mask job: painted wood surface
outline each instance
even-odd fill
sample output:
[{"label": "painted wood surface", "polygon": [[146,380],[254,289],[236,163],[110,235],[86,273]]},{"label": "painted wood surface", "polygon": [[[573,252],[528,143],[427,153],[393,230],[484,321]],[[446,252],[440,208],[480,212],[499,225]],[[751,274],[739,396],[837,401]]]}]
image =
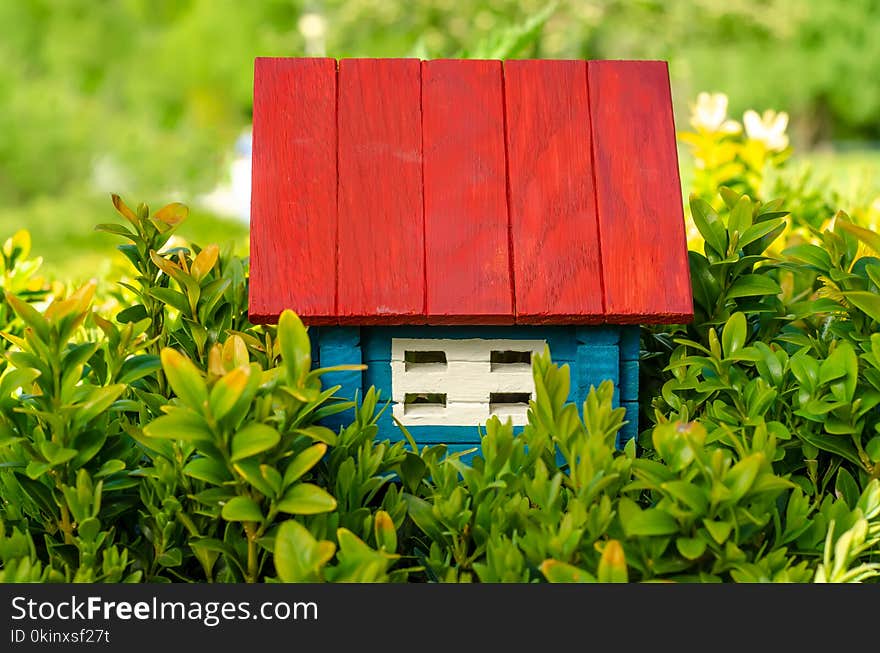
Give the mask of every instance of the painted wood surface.
[{"label": "painted wood surface", "polygon": [[[496,351],[527,352],[531,355],[543,351],[546,342],[541,340],[491,339],[427,339],[392,338],[390,367],[391,371],[391,397],[394,401],[393,414],[405,425],[433,424],[441,426],[483,425],[493,414],[511,418],[515,425],[526,424],[527,401],[514,404],[492,404],[492,393],[510,393],[525,394],[534,399],[535,385],[530,365],[500,365],[491,363],[491,352]],[[446,362],[442,364],[411,364],[406,361],[407,351],[430,351],[443,352]],[[406,396],[411,394],[441,394],[445,400],[445,405],[405,405]]]},{"label": "painted wood surface", "polygon": [[668,76],[664,62],[585,61],[421,61],[413,59],[352,59],[335,62],[329,59],[257,59],[255,85],[250,316],[256,322],[273,322],[284,308],[291,308],[311,325],[525,325],[682,322],[692,318],[692,306]]},{"label": "painted wood surface", "polygon": [[[567,362],[574,361],[579,340],[575,336],[576,328],[569,326],[547,326],[525,325],[503,326],[438,326],[427,329],[423,326],[410,325],[389,327],[377,326],[361,329],[361,344],[364,362],[391,360],[394,356],[391,350],[391,339],[424,339],[427,335],[432,339],[489,339],[542,340],[548,342],[553,362]],[[618,327],[600,327],[593,326],[577,328],[578,333],[583,330],[583,337],[588,338],[586,333],[598,332],[602,338],[609,332],[616,331]]]},{"label": "painted wood surface", "polygon": [[606,320],[621,323],[690,321],[693,312],[674,127],[667,64],[659,61],[592,61],[588,64],[599,230],[602,242],[602,262]]},{"label": "painted wood surface", "polygon": [[[339,365],[360,365],[362,360],[362,352],[360,340],[360,329],[356,327],[323,327],[315,334],[309,333],[319,343],[317,364],[321,367],[331,367]],[[362,371],[356,370],[327,372],[320,378],[324,389],[336,386],[341,386],[335,395],[350,402],[358,393],[363,396],[363,380]],[[345,427],[353,421],[355,416],[353,408],[325,417],[322,424],[335,431]]]},{"label": "painted wood surface", "polygon": [[416,59],[345,59],[339,62],[338,87],[338,312],[340,323],[366,324],[378,321],[393,323],[397,320],[423,320],[425,294],[422,171],[420,61]]},{"label": "painted wood surface", "polygon": [[603,312],[601,268],[591,153],[591,140],[586,62],[580,61],[508,61],[504,63],[510,205],[511,240],[514,244],[513,259],[516,317],[518,323],[551,323],[601,321]]},{"label": "painted wood surface", "polygon": [[249,318],[254,322],[274,322],[284,308],[294,307],[302,318],[312,323],[335,322],[337,201],[336,194],[336,62],[332,59],[259,58],[255,61],[250,272]]},{"label": "painted wood surface", "polygon": [[423,120],[426,304],[429,321],[436,324],[448,322],[513,323],[513,316],[508,224],[501,61],[438,60],[422,62],[422,102]]}]

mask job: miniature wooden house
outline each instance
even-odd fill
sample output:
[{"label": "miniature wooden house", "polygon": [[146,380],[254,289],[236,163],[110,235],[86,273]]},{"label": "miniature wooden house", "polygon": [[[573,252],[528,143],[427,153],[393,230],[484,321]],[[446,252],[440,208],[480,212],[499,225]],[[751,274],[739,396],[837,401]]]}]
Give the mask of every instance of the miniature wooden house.
[{"label": "miniature wooden house", "polygon": [[620,438],[633,437],[637,424],[639,323],[680,323],[691,319],[692,304],[668,74],[664,61],[521,61],[377,59],[260,58],[255,65],[252,192],[250,317],[253,322],[274,322],[284,308],[291,308],[309,325],[320,366],[364,362],[367,371],[336,373],[325,382],[342,385],[344,397],[374,385],[394,403],[379,425],[385,437],[401,438],[392,414],[422,443],[445,442],[456,448],[479,442],[478,426],[495,413],[523,425],[534,386],[529,364],[532,354],[548,345],[555,362],[571,366],[571,401],[582,402],[591,386],[611,378],[630,421]]}]

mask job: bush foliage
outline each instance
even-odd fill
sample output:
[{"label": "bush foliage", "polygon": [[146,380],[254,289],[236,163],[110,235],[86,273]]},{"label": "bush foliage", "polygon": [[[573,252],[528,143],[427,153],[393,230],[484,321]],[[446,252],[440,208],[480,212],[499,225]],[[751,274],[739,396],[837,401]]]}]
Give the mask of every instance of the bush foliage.
[{"label": "bush foliage", "polygon": [[[326,369],[313,369],[308,331],[296,315],[285,311],[276,326],[254,326],[247,321],[248,261],[216,246],[181,245],[173,236],[189,213],[179,202],[154,211],[112,198],[122,221],[97,226],[118,238],[131,273],[114,284],[95,282],[75,289],[40,279],[25,231],[12,236],[2,247],[4,300],[0,306],[4,355],[0,366],[0,581],[163,582],[626,582],[668,580],[684,582],[842,582],[871,580],[880,572],[880,236],[841,213],[822,219],[819,207],[830,201],[816,188],[791,201],[761,199],[764,175],[786,159],[770,146],[761,147],[719,123],[689,140],[695,148],[735,146],[732,158],[707,156],[705,167],[688,211],[699,236],[689,256],[696,311],[692,324],[643,329],[640,437],[619,450],[614,445],[625,412],[615,406],[611,382],[592,389],[583,406],[568,404],[569,370],[553,363],[547,350],[532,361],[537,392],[521,435],[496,417],[487,422],[476,450],[449,456],[444,445],[417,447],[410,436],[394,443],[379,436],[377,420],[386,403],[373,389],[358,397],[340,397],[320,380]],[[336,433],[322,425],[322,418],[354,407],[354,420]]]}]

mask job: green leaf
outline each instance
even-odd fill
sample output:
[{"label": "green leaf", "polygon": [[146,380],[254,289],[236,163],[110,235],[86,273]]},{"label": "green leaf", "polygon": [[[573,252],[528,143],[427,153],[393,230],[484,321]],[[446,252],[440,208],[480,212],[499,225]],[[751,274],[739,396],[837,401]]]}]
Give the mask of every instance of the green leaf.
[{"label": "green leaf", "polygon": [[121,324],[138,322],[149,317],[146,308],[140,304],[131,306],[117,313],[115,320]]},{"label": "green leaf", "polygon": [[281,351],[283,364],[287,375],[288,382],[293,386],[298,386],[309,371],[311,366],[311,345],[306,329],[299,317],[293,312],[285,309],[280,316],[277,329],[277,336]]},{"label": "green leaf", "polygon": [[209,402],[212,415],[216,420],[222,420],[236,404],[247,386],[251,371],[250,367],[238,367],[229,372],[216,381],[210,393]]},{"label": "green leaf", "polygon": [[848,218],[844,212],[839,212],[835,224],[835,229],[841,229],[853,235],[876,253],[880,255],[880,235],[872,231],[856,225],[844,218]]},{"label": "green leaf", "polygon": [[123,384],[116,384],[91,390],[88,400],[77,405],[76,423],[80,425],[85,424],[99,415],[105,412],[110,406],[122,393],[127,387]]},{"label": "green leaf", "polygon": [[739,241],[739,246],[744,247],[762,238],[776,229],[784,225],[785,221],[782,219],[772,219],[756,223],[746,229],[741,235]]},{"label": "green leaf", "polygon": [[407,512],[417,526],[433,541],[441,543],[445,543],[447,539],[444,534],[444,529],[434,515],[432,505],[423,499],[419,497],[406,493],[402,493],[401,496],[407,506]]},{"label": "green leaf", "polygon": [[179,202],[173,202],[158,210],[152,217],[152,219],[170,227],[177,226],[187,218],[190,209],[185,205]]},{"label": "green leaf", "polygon": [[695,484],[686,481],[676,480],[661,483],[660,489],[685,505],[698,514],[702,514],[708,509],[709,501],[705,491]]},{"label": "green leaf", "polygon": [[36,461],[32,461],[27,464],[25,471],[26,474],[30,479],[35,480],[41,477],[51,469],[52,465],[48,463]]},{"label": "green leaf", "polygon": [[259,423],[251,423],[235,433],[232,439],[231,454],[231,461],[235,462],[266,451],[277,445],[280,440],[280,435],[277,430],[267,425]]},{"label": "green leaf", "polygon": [[633,513],[624,521],[621,515],[622,526],[627,537],[637,537],[667,535],[679,532],[679,527],[673,516],[658,508],[648,508]]},{"label": "green leaf", "polygon": [[834,397],[838,401],[849,403],[853,401],[858,378],[858,359],[852,346],[846,340],[838,340],[827,358],[820,364],[819,373],[820,384],[824,384],[841,379],[838,383],[832,383],[830,388]]},{"label": "green leaf", "polygon": [[593,583],[597,582],[595,577],[587,571],[564,562],[552,559],[547,559],[540,566],[541,571],[550,583]]},{"label": "green leaf", "polygon": [[201,440],[212,441],[214,436],[212,432],[203,418],[189,410],[172,407],[167,407],[168,414],[159,417],[143,428],[144,434],[150,437],[193,442]]},{"label": "green leaf", "polygon": [[101,449],[106,441],[107,437],[107,430],[94,428],[78,433],[73,440],[73,447],[77,450],[77,454],[72,460],[70,465],[74,468],[79,468],[94,457]]},{"label": "green leaf", "polygon": [[300,435],[303,435],[313,440],[332,446],[336,444],[337,437],[335,433],[327,427],[317,425],[313,425],[308,427],[294,430],[294,432]]},{"label": "green leaf", "polygon": [[765,460],[764,454],[760,452],[752,454],[736,463],[728,472],[724,479],[725,486],[729,488],[731,493],[729,500],[736,502],[746,494],[752,486]]},{"label": "green leaf", "polygon": [[274,553],[274,562],[276,571],[280,580],[287,583],[300,582],[314,582],[321,579],[321,569],[332,559],[336,549],[336,545],[329,541],[318,541],[304,526],[293,520],[287,520],[281,524],[275,536]]},{"label": "green leaf", "polygon": [[815,245],[809,244],[804,244],[784,249],[781,254],[797,261],[806,263],[815,267],[824,272],[829,271],[832,266],[832,262],[829,253],[824,249]]},{"label": "green leaf", "polygon": [[94,517],[89,517],[79,523],[77,530],[77,534],[86,541],[90,542],[95,540],[100,532],[101,526],[100,521]]},{"label": "green leaf", "polygon": [[190,267],[190,274],[200,283],[215,265],[219,255],[219,247],[215,244],[210,244],[203,248],[195,258]]},{"label": "green leaf", "polygon": [[233,479],[225,465],[221,462],[207,457],[199,457],[191,460],[183,469],[184,473],[194,478],[216,485],[220,485]]},{"label": "green leaf", "polygon": [[272,491],[269,496],[276,496],[280,495],[282,488],[282,476],[273,466],[265,464],[260,464],[259,469],[260,473],[265,482],[271,487]]},{"label": "green leaf", "polygon": [[[43,511],[48,515],[55,516],[59,515],[59,509],[56,500],[53,495],[53,491],[42,482],[36,479],[43,476],[48,467],[41,470],[32,469],[32,471],[37,472],[32,478],[26,469],[27,476],[15,471],[15,478],[29,498]],[[37,461],[32,461],[28,466],[32,464],[37,465]]]},{"label": "green leaf", "polygon": [[801,385],[805,386],[811,394],[817,386],[819,378],[819,363],[805,352],[801,351],[790,357],[790,368],[795,377]]},{"label": "green leaf", "polygon": [[94,227],[95,231],[100,231],[116,235],[119,235],[132,240],[136,240],[137,236],[124,226],[117,223],[99,223]]},{"label": "green leaf", "polygon": [[860,495],[858,485],[850,473],[842,467],[839,469],[836,477],[835,488],[839,495],[841,495],[849,507],[853,508],[857,505]]},{"label": "green leaf", "polygon": [[867,444],[865,447],[865,451],[872,462],[876,463],[880,462],[880,436],[874,436]]},{"label": "green leaf", "polygon": [[747,338],[747,327],[745,315],[740,312],[735,312],[728,320],[723,329],[721,338],[724,355],[730,357],[743,347]]},{"label": "green leaf", "polygon": [[415,453],[407,451],[404,458],[399,465],[399,474],[407,490],[411,493],[415,493],[426,473],[427,467],[422,457]]},{"label": "green leaf", "polygon": [[151,374],[161,368],[161,359],[157,356],[151,354],[133,355],[125,360],[120,367],[117,379],[119,383],[128,384]]},{"label": "green leaf", "polygon": [[[751,200],[747,195],[743,195],[737,202],[730,213],[728,221],[728,230],[731,232],[738,232],[741,236],[752,224],[752,204]],[[741,246],[744,244],[740,241]]]},{"label": "green leaf", "polygon": [[255,460],[243,460],[233,464],[236,471],[249,483],[263,495],[269,497],[275,497],[277,493],[270,482],[264,475],[260,464]]},{"label": "green leaf", "polygon": [[733,209],[743,195],[726,186],[721,186],[718,190],[719,194],[724,202],[728,209]]},{"label": "green leaf", "polygon": [[203,412],[208,399],[208,391],[202,373],[188,358],[171,348],[164,348],[161,353],[161,359],[166,376],[175,393],[181,400],[185,404],[197,412]]},{"label": "green leaf", "polygon": [[286,487],[298,480],[318,463],[327,451],[327,445],[322,443],[318,443],[311,446],[298,454],[289,464],[284,473],[282,486]]},{"label": "green leaf", "polygon": [[247,497],[237,496],[226,503],[222,508],[221,515],[226,521],[239,521],[260,522],[264,519],[258,504],[254,500]]},{"label": "green leaf", "polygon": [[378,510],[374,518],[374,533],[377,546],[381,550],[387,553],[395,553],[397,546],[397,532],[393,521],[388,513],[383,510]]},{"label": "green leaf", "polygon": [[121,460],[115,459],[111,459],[104,462],[99,469],[94,475],[95,478],[103,478],[125,470],[126,464]]},{"label": "green leaf", "polygon": [[111,200],[114,206],[119,213],[128,220],[131,224],[137,228],[139,221],[136,215],[124,202],[118,194],[111,194]]},{"label": "green leaf", "polygon": [[52,441],[44,441],[39,446],[39,450],[49,463],[55,466],[65,463],[73,459],[78,453],[77,449],[66,448]]},{"label": "green leaf", "polygon": [[336,499],[322,488],[309,483],[299,483],[290,488],[285,494],[277,506],[278,510],[285,513],[306,515],[317,514],[334,510],[337,504]]},{"label": "green leaf", "polygon": [[801,439],[814,446],[820,449],[840,456],[848,460],[861,468],[862,462],[850,438],[846,437],[839,437],[820,434],[812,433],[807,429],[801,429],[798,435]]},{"label": "green leaf", "polygon": [[169,288],[160,288],[150,288],[150,295],[164,303],[168,304],[185,315],[189,315],[191,308],[188,299],[184,294],[176,290]]},{"label": "green leaf", "polygon": [[880,322],[880,295],[867,291],[848,291],[842,293],[849,302],[870,317],[874,321]]},{"label": "green leaf", "polygon": [[705,540],[699,537],[692,538],[682,537],[676,538],[676,546],[680,554],[685,558],[692,561],[701,557],[706,550],[707,544]]},{"label": "green leaf", "polygon": [[43,342],[48,343],[49,339],[49,325],[47,320],[31,305],[9,292],[5,292],[6,299],[9,304],[26,325],[32,328],[37,335]]},{"label": "green leaf", "polygon": [[733,525],[729,522],[709,520],[710,519],[704,519],[703,524],[715,542],[720,545],[724,543],[728,538],[733,527]]},{"label": "green leaf", "polygon": [[615,540],[609,540],[603,548],[597,571],[598,581],[604,583],[628,583],[628,571],[624,551],[619,541]]},{"label": "green leaf", "polygon": [[725,227],[712,207],[706,202],[695,195],[690,196],[690,205],[692,217],[698,230],[708,245],[721,257],[725,256],[727,249],[727,236]]},{"label": "green leaf", "polygon": [[778,295],[781,291],[779,284],[771,278],[765,275],[759,274],[748,274],[737,278],[727,292],[727,298],[733,298],[770,295],[773,296]]},{"label": "green leaf", "polygon": [[880,265],[876,264],[865,264],[865,271],[869,278],[876,288],[880,288]]}]

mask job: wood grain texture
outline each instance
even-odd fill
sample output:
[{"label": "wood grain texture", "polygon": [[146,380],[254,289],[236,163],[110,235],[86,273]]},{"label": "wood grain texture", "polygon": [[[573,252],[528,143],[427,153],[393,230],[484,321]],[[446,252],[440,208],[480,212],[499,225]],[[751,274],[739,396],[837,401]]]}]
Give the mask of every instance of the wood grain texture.
[{"label": "wood grain texture", "polygon": [[459,323],[505,324],[513,322],[512,288],[508,244],[508,223],[501,61],[436,60],[422,63],[422,120],[426,267],[426,304],[429,321],[435,324],[452,322]]},{"label": "wood grain texture", "polygon": [[504,67],[511,237],[513,257],[516,323],[584,323],[601,321],[603,317],[601,267],[592,170],[586,62],[581,61],[506,61]]},{"label": "wood grain texture", "polygon": [[338,88],[338,312],[340,323],[355,324],[410,322],[423,320],[425,291],[420,88],[420,61],[415,59],[343,59],[339,63]]},{"label": "wood grain texture", "polygon": [[692,319],[693,312],[673,118],[667,64],[660,61],[591,61],[588,66],[599,230],[601,239],[606,318],[617,323],[655,322],[684,322]]},{"label": "wood grain texture", "polygon": [[307,323],[335,323],[337,198],[336,193],[336,62],[332,59],[257,58],[255,62],[250,254],[251,262],[249,317],[252,322],[274,322],[284,308],[294,309]]}]

